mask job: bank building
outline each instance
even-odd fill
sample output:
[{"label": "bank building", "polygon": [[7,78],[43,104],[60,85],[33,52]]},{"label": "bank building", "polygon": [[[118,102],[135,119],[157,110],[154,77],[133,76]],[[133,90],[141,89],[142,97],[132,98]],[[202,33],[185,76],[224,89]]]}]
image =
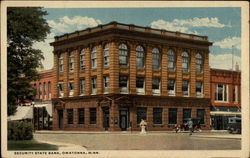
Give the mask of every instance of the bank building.
[{"label": "bank building", "polygon": [[195,35],[156,29],[128,24],[124,24],[116,22],[111,22],[107,24],[55,37],[55,41],[50,44],[54,47],[54,62],[52,94],[53,116],[53,130],[103,131],[105,130],[112,131],[140,130],[139,124],[142,118],[147,121],[147,130],[151,131],[168,130],[173,129],[174,124],[181,124],[186,122],[190,118],[200,118],[203,129],[210,129],[210,87],[209,48],[212,44],[206,36],[199,36]]}]

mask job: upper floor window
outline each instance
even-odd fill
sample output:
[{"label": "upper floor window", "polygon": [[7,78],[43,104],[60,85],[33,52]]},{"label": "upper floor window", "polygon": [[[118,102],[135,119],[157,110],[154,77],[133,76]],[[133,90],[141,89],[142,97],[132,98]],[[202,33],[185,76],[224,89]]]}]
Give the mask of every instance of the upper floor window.
[{"label": "upper floor window", "polygon": [[189,56],[187,52],[183,52],[182,55],[182,72],[184,73],[188,73],[189,71]]},{"label": "upper floor window", "polygon": [[84,95],[85,93],[85,80],[84,79],[80,79],[80,87],[79,92],[80,90],[80,95]]},{"label": "upper floor window", "polygon": [[47,92],[46,87],[46,83],[44,81],[44,87],[43,85],[44,88],[43,89],[44,99],[46,99],[46,90]]},{"label": "upper floor window", "polygon": [[238,87],[236,84],[233,88],[233,101],[236,105],[238,102]]},{"label": "upper floor window", "polygon": [[48,91],[49,95],[48,93],[49,97],[48,95],[49,99],[51,99],[51,82],[48,82]]},{"label": "upper floor window", "polygon": [[153,48],[152,53],[153,59],[152,63],[153,61],[153,70],[159,70],[160,68],[160,53],[158,49],[157,48]]},{"label": "upper floor window", "polygon": [[63,84],[61,83],[58,84],[58,89],[59,97],[63,97],[64,95]]},{"label": "upper floor window", "polygon": [[96,94],[97,83],[96,82],[96,77],[93,77],[91,80],[91,94]]},{"label": "upper floor window", "polygon": [[153,94],[157,94],[155,95],[160,94],[160,79],[159,78],[155,78],[154,80],[153,78],[152,87]]},{"label": "upper floor window", "polygon": [[201,74],[202,72],[202,56],[199,54],[198,54],[195,56],[196,60],[196,73]]},{"label": "upper floor window", "polygon": [[168,92],[169,97],[170,96],[174,96],[175,94],[175,80],[171,79],[169,79],[168,82],[168,88],[167,86]]},{"label": "upper floor window", "polygon": [[137,94],[144,94],[145,91],[144,86],[144,78],[142,77],[137,77],[136,80],[136,88]]},{"label": "upper floor window", "polygon": [[119,46],[119,63],[121,67],[127,67],[128,65],[128,50],[127,45],[123,44],[122,44],[120,45]]},{"label": "upper floor window", "polygon": [[42,99],[42,85],[43,84],[39,83],[39,99]]},{"label": "upper floor window", "polygon": [[119,78],[119,82],[120,92],[123,93],[128,93],[128,77],[126,76],[120,76]]},{"label": "upper floor window", "polygon": [[225,84],[218,84],[216,85],[215,96],[215,100],[218,101],[227,102],[228,100],[228,94],[227,85]]},{"label": "upper floor window", "polygon": [[62,73],[63,73],[63,54],[62,52],[59,56],[58,64],[59,72]]},{"label": "upper floor window", "polygon": [[203,91],[202,93],[203,89],[202,91],[203,87],[202,82],[196,82],[196,96],[201,97],[203,96]]},{"label": "upper floor window", "polygon": [[85,51],[83,48],[80,53],[80,71],[85,71]]},{"label": "upper floor window", "polygon": [[73,51],[69,53],[69,72],[73,72],[74,70],[74,52]]},{"label": "upper floor window", "polygon": [[183,81],[182,84],[182,88],[183,96],[189,96],[189,82],[187,81]]},{"label": "upper floor window", "polygon": [[136,60],[137,68],[141,69],[144,68],[144,58],[145,54],[144,56],[144,50],[142,46],[137,46],[136,49]]},{"label": "upper floor window", "polygon": [[104,63],[103,62],[104,66],[104,67],[108,67],[109,65],[109,46],[107,43],[104,47],[103,55],[103,59]]},{"label": "upper floor window", "polygon": [[91,51],[91,68],[94,69],[97,67],[97,60],[96,51],[96,47],[93,47]]},{"label": "upper floor window", "polygon": [[168,53],[168,71],[170,72],[174,72],[175,70],[175,55],[173,51],[171,50],[169,50]]},{"label": "upper floor window", "polygon": [[109,77],[108,76],[104,76],[103,79],[103,81],[104,93],[108,93],[109,91]]},{"label": "upper floor window", "polygon": [[74,82],[69,82],[69,96],[73,96],[74,94]]}]

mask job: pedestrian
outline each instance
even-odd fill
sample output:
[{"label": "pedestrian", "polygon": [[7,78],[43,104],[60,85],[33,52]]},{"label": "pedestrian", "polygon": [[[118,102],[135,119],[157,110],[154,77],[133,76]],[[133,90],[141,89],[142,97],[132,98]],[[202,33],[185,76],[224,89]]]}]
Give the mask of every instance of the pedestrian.
[{"label": "pedestrian", "polygon": [[189,119],[188,123],[187,123],[189,130],[190,134],[189,132],[189,135],[192,135],[193,125],[192,119]]},{"label": "pedestrian", "polygon": [[147,125],[147,122],[142,119],[141,120],[140,124],[141,128],[141,134],[146,134],[146,130],[145,129]]}]

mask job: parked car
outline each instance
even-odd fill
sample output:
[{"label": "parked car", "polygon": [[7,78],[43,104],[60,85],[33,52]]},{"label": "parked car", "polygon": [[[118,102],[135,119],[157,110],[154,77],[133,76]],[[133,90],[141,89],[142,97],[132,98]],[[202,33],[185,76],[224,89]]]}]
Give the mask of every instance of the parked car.
[{"label": "parked car", "polygon": [[230,117],[228,120],[228,128],[227,128],[229,133],[236,133],[241,134],[241,118],[239,117]]}]

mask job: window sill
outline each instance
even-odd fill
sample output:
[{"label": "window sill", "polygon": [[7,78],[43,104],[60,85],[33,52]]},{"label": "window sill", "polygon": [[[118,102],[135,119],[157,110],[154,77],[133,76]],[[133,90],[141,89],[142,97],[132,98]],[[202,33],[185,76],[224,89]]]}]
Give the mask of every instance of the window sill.
[{"label": "window sill", "polygon": [[109,66],[105,66],[102,68],[106,69],[109,69]]},{"label": "window sill", "polygon": [[69,72],[69,74],[74,74],[74,72]]},{"label": "window sill", "polygon": [[153,72],[160,72],[161,71],[160,67],[159,69],[153,69]]},{"label": "window sill", "polygon": [[82,73],[85,73],[85,70],[81,70],[78,72]]},{"label": "window sill", "polygon": [[228,101],[220,101],[216,100],[213,102],[218,103],[228,103]]}]

